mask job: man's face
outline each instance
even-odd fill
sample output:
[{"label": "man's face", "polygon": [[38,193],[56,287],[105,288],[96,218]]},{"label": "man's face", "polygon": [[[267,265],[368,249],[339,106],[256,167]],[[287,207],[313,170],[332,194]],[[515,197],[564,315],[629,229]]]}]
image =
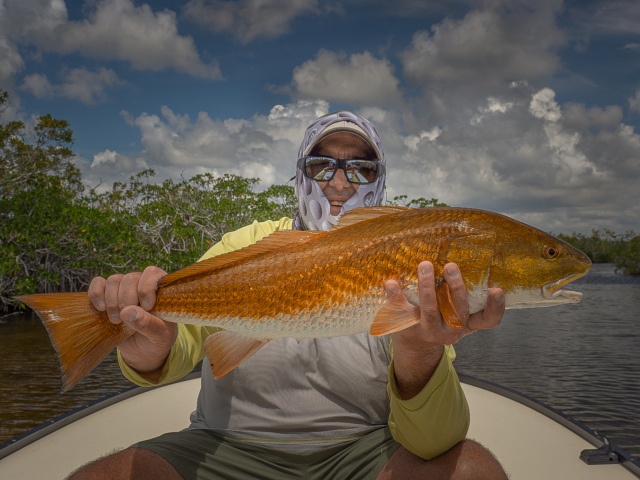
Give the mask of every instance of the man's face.
[{"label": "man's face", "polygon": [[[344,160],[351,159],[375,159],[375,153],[371,147],[367,142],[357,135],[346,132],[337,132],[328,135],[319,142],[312,150],[312,155],[325,156]],[[348,182],[343,169],[339,169],[330,181],[317,182],[330,204],[330,213],[335,216],[339,215],[342,209],[342,205],[352,197],[358,189],[359,185]]]}]

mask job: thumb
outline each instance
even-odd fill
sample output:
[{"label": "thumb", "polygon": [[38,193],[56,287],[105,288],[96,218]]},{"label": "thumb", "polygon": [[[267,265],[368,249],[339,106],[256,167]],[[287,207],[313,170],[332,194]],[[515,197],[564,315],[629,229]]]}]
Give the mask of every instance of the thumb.
[{"label": "thumb", "polygon": [[159,318],[152,315],[139,306],[127,306],[121,310],[120,315],[126,326],[134,330],[144,336],[154,345],[161,348],[171,348],[177,334],[177,324],[166,322]]}]

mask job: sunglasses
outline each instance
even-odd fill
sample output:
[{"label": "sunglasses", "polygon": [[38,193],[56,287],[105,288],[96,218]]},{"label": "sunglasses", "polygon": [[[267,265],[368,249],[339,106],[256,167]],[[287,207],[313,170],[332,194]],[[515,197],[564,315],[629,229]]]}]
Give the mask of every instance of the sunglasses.
[{"label": "sunglasses", "polygon": [[376,160],[368,160],[352,159],[344,160],[321,156],[304,156],[298,160],[297,166],[307,178],[320,182],[331,180],[339,169],[343,169],[346,177],[349,183],[358,184],[369,184],[374,182],[382,175],[386,173],[385,166],[381,164]]}]

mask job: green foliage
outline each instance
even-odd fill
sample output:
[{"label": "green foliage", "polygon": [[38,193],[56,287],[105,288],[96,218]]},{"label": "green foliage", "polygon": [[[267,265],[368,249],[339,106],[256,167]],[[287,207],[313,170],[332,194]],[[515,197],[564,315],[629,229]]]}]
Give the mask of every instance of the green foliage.
[{"label": "green foliage", "polygon": [[636,275],[640,274],[640,236],[636,236],[633,231],[628,231],[624,234],[617,234],[610,230],[605,229],[602,233],[598,230],[594,229],[589,236],[574,232],[570,235],[562,234],[557,235],[558,238],[568,243],[577,248],[587,255],[593,263],[615,263],[617,271],[622,271],[627,274],[631,274]]},{"label": "green foliage", "polygon": [[438,199],[434,198],[427,200],[423,198],[414,199],[407,202],[407,195],[402,195],[398,196],[395,196],[392,201],[388,202],[389,205],[394,206],[403,206],[417,208],[442,207],[448,207],[449,205],[442,203],[438,202]]}]

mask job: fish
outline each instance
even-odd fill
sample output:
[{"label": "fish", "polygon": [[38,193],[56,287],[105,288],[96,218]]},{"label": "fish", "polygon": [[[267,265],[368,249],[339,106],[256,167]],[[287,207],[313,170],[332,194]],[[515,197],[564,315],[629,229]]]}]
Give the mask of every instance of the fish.
[{"label": "fish", "polygon": [[[205,340],[204,346],[214,377],[218,379],[249,358],[273,338],[291,337],[298,339],[343,336],[367,331],[376,336],[389,334],[417,324],[420,320],[417,267],[424,260],[431,261],[434,268],[438,305],[444,321],[453,328],[464,328],[467,324],[456,312],[442,270],[449,261],[457,264],[464,279],[471,314],[484,309],[491,289],[500,288],[504,291],[506,309],[541,307],[580,302],[583,294],[566,288],[567,284],[587,274],[592,264],[584,253],[547,233],[498,213],[469,208],[414,208],[382,206],[358,208],[343,214],[332,231],[277,231],[251,246],[202,261],[159,279],[155,304],[150,313],[168,322],[212,326],[220,328]],[[34,310],[44,323],[58,356],[62,373],[62,392],[70,389],[105,358],[119,344],[135,332],[123,324],[111,324],[106,312],[97,311],[85,293],[27,295],[16,297]],[[397,279],[403,291],[388,298],[383,284],[390,279]]]}]

